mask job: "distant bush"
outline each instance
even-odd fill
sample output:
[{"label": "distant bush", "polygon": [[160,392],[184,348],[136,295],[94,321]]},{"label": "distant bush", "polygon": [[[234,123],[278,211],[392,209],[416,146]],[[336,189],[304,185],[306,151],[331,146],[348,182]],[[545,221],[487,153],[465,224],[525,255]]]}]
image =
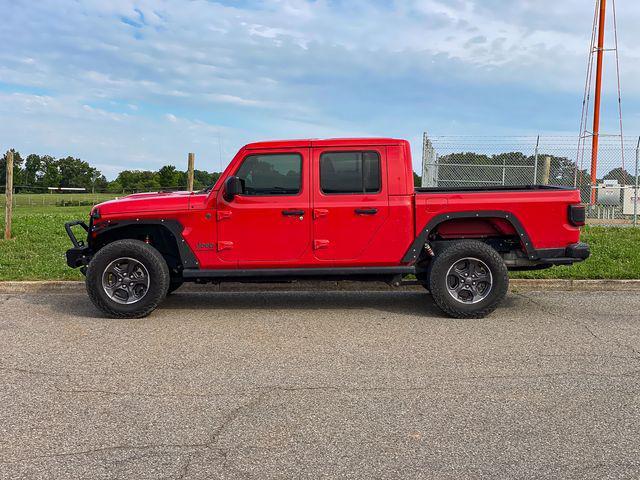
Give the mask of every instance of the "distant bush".
[{"label": "distant bush", "polygon": [[61,207],[68,207],[89,206],[93,206],[95,202],[88,200],[62,200],[57,202],[56,201],[56,206]]}]

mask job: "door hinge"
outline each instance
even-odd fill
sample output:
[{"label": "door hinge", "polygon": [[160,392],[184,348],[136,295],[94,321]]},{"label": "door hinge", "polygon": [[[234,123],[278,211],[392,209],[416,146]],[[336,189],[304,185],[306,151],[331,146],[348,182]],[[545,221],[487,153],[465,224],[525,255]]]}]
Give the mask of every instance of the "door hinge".
[{"label": "door hinge", "polygon": [[220,241],[218,242],[217,243],[217,251],[229,250],[233,249],[234,243],[229,241]]},{"label": "door hinge", "polygon": [[324,249],[329,247],[330,241],[328,240],[314,240],[313,247],[314,245],[314,250]]},{"label": "door hinge", "polygon": [[313,212],[313,218],[316,219],[327,216],[329,212],[327,209],[314,209]]},{"label": "door hinge", "polygon": [[217,211],[217,220],[219,221],[230,218],[232,216],[232,212],[230,211]]}]

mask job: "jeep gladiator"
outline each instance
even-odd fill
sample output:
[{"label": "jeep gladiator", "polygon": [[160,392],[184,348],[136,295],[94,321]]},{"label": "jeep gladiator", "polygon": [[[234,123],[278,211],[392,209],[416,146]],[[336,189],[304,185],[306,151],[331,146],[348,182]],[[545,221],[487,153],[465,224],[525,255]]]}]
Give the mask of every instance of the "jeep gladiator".
[{"label": "jeep gladiator", "polygon": [[[481,318],[494,310],[508,291],[508,270],[538,269],[582,261],[589,256],[589,246],[579,242],[580,230],[586,219],[578,190],[551,186],[444,188],[415,188],[409,142],[394,138],[278,141],[253,143],[241,148],[214,186],[198,192],[167,192],[134,194],[94,206],[88,224],[78,220],[64,225],[74,246],[66,254],[68,265],[85,273],[88,294],[95,306],[111,317],[144,317],[154,310],[165,297],[186,282],[248,282],[351,279],[381,281],[397,286],[419,283],[430,291],[436,304],[446,313],[457,318]],[[78,240],[72,228],[78,224],[87,232],[86,240]]]}]

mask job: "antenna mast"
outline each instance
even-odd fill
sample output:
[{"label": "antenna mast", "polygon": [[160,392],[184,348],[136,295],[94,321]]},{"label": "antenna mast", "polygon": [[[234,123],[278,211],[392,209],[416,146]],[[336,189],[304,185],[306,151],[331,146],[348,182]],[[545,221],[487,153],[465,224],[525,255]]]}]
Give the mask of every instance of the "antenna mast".
[{"label": "antenna mast", "polygon": [[[607,0],[596,0],[596,6],[592,30],[590,50],[581,121],[578,157],[582,156],[580,163],[581,170],[584,157],[587,137],[592,136],[591,154],[590,189],[590,203],[595,205],[596,199],[598,158],[600,138],[603,136],[600,131],[602,88],[604,51],[615,51],[618,95],[618,107],[621,148],[621,160],[623,173],[625,168],[624,161],[624,144],[622,118],[621,95],[617,26],[615,0],[611,0],[613,12],[613,21],[615,48],[605,49],[605,37]],[[596,64],[593,113],[593,129],[591,133],[586,130],[589,113],[590,92],[593,76],[594,53],[596,57],[595,64]],[[578,180],[578,171],[576,171],[576,187],[582,182],[582,174]],[[627,179],[623,178],[623,182]]]},{"label": "antenna mast", "polygon": [[600,0],[598,30],[598,34],[595,87],[592,143],[591,172],[591,204],[595,203],[597,175],[597,168],[599,141],[601,95],[603,66],[605,28],[606,10],[606,0]]}]

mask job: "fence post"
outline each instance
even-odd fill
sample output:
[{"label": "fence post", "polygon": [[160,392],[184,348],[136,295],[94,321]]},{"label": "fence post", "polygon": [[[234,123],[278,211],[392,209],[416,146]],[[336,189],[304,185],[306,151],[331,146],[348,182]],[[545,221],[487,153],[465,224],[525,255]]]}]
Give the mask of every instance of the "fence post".
[{"label": "fence post", "polygon": [[635,179],[634,200],[634,204],[633,223],[634,227],[637,227],[638,202],[639,178],[638,180],[640,157],[640,138],[639,136],[636,149],[635,170]]},{"label": "fence post", "polygon": [[551,156],[545,156],[544,159],[544,166],[542,182],[543,185],[548,185],[550,180]]},{"label": "fence post", "polygon": [[194,180],[194,172],[195,154],[193,153],[189,153],[188,156],[188,183],[187,190],[191,192],[193,192]]},{"label": "fence post", "polygon": [[5,193],[6,197],[5,212],[5,228],[4,239],[8,241],[11,237],[12,223],[13,197],[13,152],[9,150],[7,153],[6,168],[6,186]]},{"label": "fence post", "polygon": [[537,138],[535,150],[534,160],[534,164],[533,183],[531,184],[536,185],[537,183],[538,163],[539,149],[539,143],[540,137],[538,134]]}]

